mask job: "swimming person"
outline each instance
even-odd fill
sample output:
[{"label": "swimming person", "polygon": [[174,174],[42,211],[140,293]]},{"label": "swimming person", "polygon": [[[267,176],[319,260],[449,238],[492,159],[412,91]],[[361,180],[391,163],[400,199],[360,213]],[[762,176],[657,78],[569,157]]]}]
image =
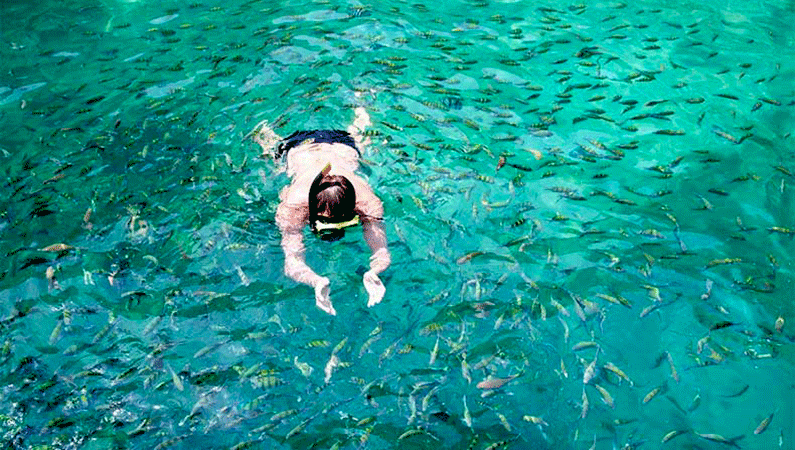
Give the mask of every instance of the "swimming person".
[{"label": "swimming person", "polygon": [[281,244],[285,257],[285,274],[293,280],[314,287],[316,306],[332,315],[337,315],[330,298],[330,280],[317,274],[305,263],[305,247],[303,241],[303,227],[308,224],[312,231],[322,239],[328,241],[338,240],[346,230],[360,224],[366,241],[371,251],[370,268],[363,276],[363,284],[369,296],[367,306],[372,307],[383,299],[385,288],[379,276],[391,263],[383,222],[383,204],[365,180],[355,173],[359,166],[360,151],[367,143],[362,133],[371,122],[364,108],[355,108],[355,120],[347,130],[321,130],[297,131],[283,140],[263,121],[253,131],[253,139],[263,148],[263,154],[271,156],[280,163],[292,182],[280,191],[280,203],[276,212],[276,222],[282,235]]}]

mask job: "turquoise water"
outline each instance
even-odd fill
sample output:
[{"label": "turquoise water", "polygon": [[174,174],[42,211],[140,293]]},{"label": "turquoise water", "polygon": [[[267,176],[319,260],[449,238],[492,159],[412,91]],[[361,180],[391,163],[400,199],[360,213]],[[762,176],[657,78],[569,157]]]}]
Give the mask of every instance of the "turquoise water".
[{"label": "turquoise water", "polygon": [[[0,291],[0,435],[8,448],[447,448],[466,449],[795,448],[793,259],[794,203],[795,5],[791,2],[409,2],[104,2],[3,2],[0,89],[2,188]],[[274,216],[278,190],[288,182],[247,136],[256,123],[267,118],[283,136],[296,129],[348,126],[356,105],[366,106],[373,120],[365,163],[370,183],[385,202],[392,267],[381,276],[388,290],[383,303],[368,310],[361,278],[367,264],[367,248],[357,232],[330,246],[308,235],[308,263],[330,279],[337,318],[315,309],[311,290],[285,279]],[[333,355],[341,363],[325,371]]]}]

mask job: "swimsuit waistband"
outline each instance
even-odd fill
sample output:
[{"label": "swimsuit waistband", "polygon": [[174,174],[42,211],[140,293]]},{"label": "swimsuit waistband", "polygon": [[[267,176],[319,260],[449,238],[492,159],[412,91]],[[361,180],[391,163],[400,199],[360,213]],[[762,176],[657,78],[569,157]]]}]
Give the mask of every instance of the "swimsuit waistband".
[{"label": "swimsuit waistband", "polygon": [[293,133],[286,138],[278,145],[276,153],[276,158],[281,158],[286,156],[287,152],[293,148],[298,146],[307,141],[311,141],[315,143],[322,143],[333,144],[337,143],[346,145],[356,150],[361,158],[361,153],[357,147],[353,138],[348,132],[341,130],[308,130],[304,131],[297,131]]}]

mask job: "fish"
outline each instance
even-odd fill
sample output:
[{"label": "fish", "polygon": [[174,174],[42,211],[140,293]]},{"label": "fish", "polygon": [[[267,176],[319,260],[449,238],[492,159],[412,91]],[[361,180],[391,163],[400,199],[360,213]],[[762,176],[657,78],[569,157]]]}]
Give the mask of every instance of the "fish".
[{"label": "fish", "polygon": [[423,411],[427,411],[431,398],[435,396],[436,392],[441,388],[441,385],[437,385],[428,392],[423,399],[421,403],[421,407]]},{"label": "fish", "polygon": [[485,254],[481,251],[474,251],[469,253],[458,258],[456,262],[460,265],[470,261],[475,257]]},{"label": "fish", "polygon": [[438,335],[437,338],[429,359],[429,365],[433,365],[435,362],[437,358],[439,353],[439,348],[440,338]]},{"label": "fish", "polygon": [[345,337],[336,345],[332,351],[332,354],[335,354],[339,352],[344,347],[347,342],[348,338],[346,337]]},{"label": "fish", "polygon": [[[466,354],[465,352],[462,356],[461,367],[461,371],[463,378],[467,380],[468,384],[472,382],[472,379],[470,373],[469,366],[466,360]],[[479,389],[480,387],[480,382],[478,385]]]},{"label": "fish", "polygon": [[505,440],[501,440],[492,444],[485,448],[485,450],[496,450],[505,446],[508,445],[509,441]]},{"label": "fish", "polygon": [[556,308],[561,315],[566,317],[570,317],[570,314],[565,308],[562,304],[553,298],[551,300],[550,298],[550,303]]},{"label": "fish", "polygon": [[712,292],[713,282],[711,279],[707,279],[705,283],[706,292],[699,297],[703,300],[707,300],[711,295]]},{"label": "fish", "polygon": [[[495,412],[504,428],[509,432],[511,432],[512,428],[506,417],[502,414],[497,412]],[[503,445],[496,445],[499,443],[496,443],[492,445],[487,448],[497,448]]]},{"label": "fish", "polygon": [[586,418],[589,408],[589,402],[585,389],[584,385],[583,387],[582,394],[582,399],[581,418],[584,419]]},{"label": "fish", "polygon": [[680,129],[675,130],[669,129],[659,129],[654,132],[654,134],[664,135],[671,136],[680,136],[685,134],[685,131]]},{"label": "fish", "polygon": [[792,236],[795,235],[795,230],[794,230],[787,228],[776,226],[767,228],[767,230],[772,233],[773,232]]},{"label": "fish", "polygon": [[408,400],[409,412],[410,410],[411,414],[408,418],[408,422],[407,422],[409,425],[413,423],[417,415],[416,400],[414,396],[415,395],[410,394]]},{"label": "fish", "polygon": [[175,373],[168,362],[165,362],[166,366],[171,374],[172,380],[175,386],[179,391],[183,391],[184,389],[184,385],[180,377],[177,373]]},{"label": "fish", "polygon": [[654,229],[646,229],[639,232],[640,235],[652,237],[658,239],[665,239],[664,235],[658,231]]},{"label": "fish", "polygon": [[115,314],[111,312],[109,315],[109,319],[107,324],[96,334],[92,340],[91,344],[94,345],[100,342],[110,331],[115,324],[116,320]]},{"label": "fish", "polygon": [[297,358],[297,356],[294,356],[294,361],[293,359],[294,366],[300,370],[303,376],[308,377],[311,375],[314,370],[308,363],[304,362],[300,362]]},{"label": "fish", "polygon": [[760,100],[766,103],[778,106],[781,106],[781,102],[777,100],[763,97],[764,98],[760,98]]},{"label": "fish", "polygon": [[572,348],[573,351],[577,351],[589,348],[599,347],[597,343],[593,341],[581,341],[574,345]]},{"label": "fish", "polygon": [[45,252],[58,252],[56,253],[65,252],[73,249],[76,247],[63,243],[56,243],[40,249],[40,251]]},{"label": "fish", "polygon": [[248,286],[251,282],[251,281],[248,276],[244,273],[243,269],[238,265],[235,266],[235,267],[241,283],[244,286]]},{"label": "fish", "polygon": [[307,343],[306,346],[308,348],[325,348],[330,346],[331,344],[328,340],[322,339],[316,339],[318,340],[313,340]]},{"label": "fish", "polygon": [[687,410],[688,412],[692,412],[697,409],[700,405],[701,401],[700,393],[697,393],[695,397],[693,399]]},{"label": "fish", "polygon": [[526,150],[532,154],[536,160],[538,160],[542,159],[543,155],[539,150],[532,148],[526,148]]},{"label": "fish", "polygon": [[45,277],[48,282],[48,286],[49,290],[60,289],[59,283],[55,277],[55,267],[51,266],[48,266],[45,272]]},{"label": "fish", "polygon": [[710,332],[725,328],[731,327],[732,326],[737,325],[737,323],[728,321],[720,321],[710,327]]},{"label": "fish", "polygon": [[56,324],[51,333],[48,341],[50,345],[54,345],[59,339],[64,325],[64,321],[62,320],[58,320]]},{"label": "fish", "polygon": [[498,389],[502,387],[514,379],[520,376],[521,373],[503,378],[488,378],[481,381],[475,386],[479,389],[486,390],[493,390]]},{"label": "fish", "polygon": [[713,209],[713,205],[704,197],[699,195],[698,197],[699,197],[702,202],[702,206],[696,209],[703,210],[711,210]]},{"label": "fish", "polygon": [[648,295],[651,300],[658,303],[663,301],[661,300],[659,288],[649,285],[643,285],[643,288],[647,289]]},{"label": "fish", "polygon": [[693,432],[698,436],[702,438],[707,440],[724,444],[739,448],[739,447],[736,443],[736,441],[742,438],[742,435],[731,439],[728,439],[720,435],[711,433],[703,433]]},{"label": "fish", "polygon": [[174,437],[161,442],[156,446],[155,445],[154,450],[162,450],[173,446],[177,443],[183,440],[189,436],[188,434],[178,436]]},{"label": "fish", "polygon": [[648,393],[647,394],[643,399],[643,404],[647,404],[648,403],[658,394],[664,389],[664,385],[655,388]]},{"label": "fish", "polygon": [[720,265],[736,264],[742,262],[742,258],[726,258],[722,259],[716,259],[709,262],[706,267],[709,268],[714,267]]},{"label": "fish", "polygon": [[240,378],[241,380],[246,379],[250,377],[256,373],[259,368],[261,364],[262,363],[256,363],[249,368],[245,371],[240,374]]},{"label": "fish", "polygon": [[270,421],[273,422],[281,421],[284,419],[294,415],[298,413],[298,410],[294,409],[288,409],[274,414],[270,417]]},{"label": "fish", "polygon": [[613,398],[607,390],[601,386],[597,384],[592,385],[597,389],[602,397],[603,402],[612,408],[614,408],[615,407]]},{"label": "fish", "polygon": [[229,340],[225,340],[218,342],[209,344],[202,348],[197,351],[193,356],[194,359],[197,359],[219,348],[225,344],[229,342]]},{"label": "fish", "polygon": [[578,301],[574,301],[573,305],[575,312],[578,317],[583,322],[587,322],[587,318],[586,317],[585,312]]},{"label": "fish", "polygon": [[386,360],[391,359],[401,339],[396,340],[385,349],[379,357],[379,366]]},{"label": "fish", "polygon": [[659,308],[664,304],[661,303],[655,303],[648,306],[642,310],[639,316],[641,318],[642,318]]},{"label": "fish", "polygon": [[340,363],[340,361],[336,354],[332,354],[327,363],[324,369],[324,375],[325,373],[324,382],[325,384],[329,384],[334,370]]},{"label": "fish", "polygon": [[631,305],[629,301],[621,296],[613,296],[605,294],[597,293],[596,297],[603,299],[612,303],[624,306],[631,309]]},{"label": "fish", "polygon": [[665,443],[680,435],[684,434],[688,432],[688,430],[673,430],[665,435],[662,439],[661,443]]},{"label": "fish", "polygon": [[780,316],[776,319],[775,324],[775,330],[779,333],[783,332],[783,328],[785,323],[783,316]]},{"label": "fish", "polygon": [[[594,360],[587,365],[584,371],[583,378],[583,384],[587,384],[596,377],[596,363],[597,359],[595,355]],[[598,356],[598,349],[597,354]]]},{"label": "fish", "polygon": [[540,417],[528,415],[524,415],[523,418],[524,421],[530,422],[537,425],[544,426],[548,426],[548,423],[546,422]]},{"label": "fish", "polygon": [[632,387],[634,384],[630,378],[619,368],[611,362],[607,362],[603,367],[607,370],[614,373],[620,378],[626,380]]},{"label": "fish", "polygon": [[754,435],[758,435],[764,432],[768,427],[773,419],[774,413],[771,413],[764,419],[759,424],[754,431]]},{"label": "fish", "polygon": [[419,427],[417,428],[410,429],[401,434],[398,438],[399,441],[418,434],[424,434],[438,441],[439,439],[435,436],[431,434],[427,431]]},{"label": "fish", "polygon": [[463,404],[464,408],[463,417],[464,422],[471,430],[473,423],[471,415],[471,414],[467,405],[466,399],[466,395],[464,395],[462,401],[463,399]]},{"label": "fish", "polygon": [[669,363],[671,371],[671,375],[672,377],[675,381],[677,383],[679,382],[679,378],[678,373],[674,365],[672,357],[670,353],[666,352],[667,359]]},{"label": "fish", "polygon": [[296,425],[287,435],[286,434],[284,440],[288,440],[292,437],[302,432],[303,430],[309,422],[311,420],[307,419]]},{"label": "fish", "polygon": [[564,342],[568,342],[570,334],[569,326],[568,325],[566,321],[560,316],[558,316],[558,318],[562,325],[564,330]]}]

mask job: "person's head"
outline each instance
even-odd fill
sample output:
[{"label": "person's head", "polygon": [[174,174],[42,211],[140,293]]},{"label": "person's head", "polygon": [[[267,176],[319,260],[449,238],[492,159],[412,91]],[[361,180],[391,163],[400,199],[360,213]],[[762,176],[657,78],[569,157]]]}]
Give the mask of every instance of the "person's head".
[{"label": "person's head", "polygon": [[356,196],[353,185],[346,177],[338,175],[329,175],[330,167],[329,163],[317,176],[310,187],[308,200],[310,225],[314,233],[321,233],[321,237],[333,240],[337,239],[344,234],[343,227],[354,225],[358,217],[355,212]]}]

